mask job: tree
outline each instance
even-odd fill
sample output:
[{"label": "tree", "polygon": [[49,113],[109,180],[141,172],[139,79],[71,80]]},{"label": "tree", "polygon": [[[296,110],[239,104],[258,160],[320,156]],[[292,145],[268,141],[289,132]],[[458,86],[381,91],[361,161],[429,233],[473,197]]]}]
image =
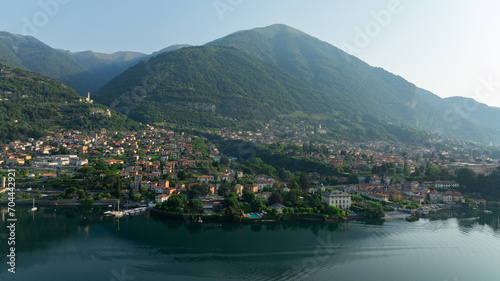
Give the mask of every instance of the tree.
[{"label": "tree", "polygon": [[222,156],[219,161],[219,163],[223,166],[228,165],[229,163],[229,159],[227,157],[223,156]]},{"label": "tree", "polygon": [[133,201],[134,200],[135,192],[133,187],[132,186],[129,190],[129,199],[130,197]]},{"label": "tree", "polygon": [[168,200],[166,206],[167,206],[169,210],[175,210],[178,208],[182,207],[186,204],[187,200],[185,195],[183,194],[179,194],[177,195],[172,195]]},{"label": "tree", "polygon": [[308,190],[310,187],[310,185],[308,177],[306,173],[304,172],[303,171],[300,175],[299,182],[300,188],[304,190]]},{"label": "tree", "polygon": [[193,199],[189,201],[189,206],[195,210],[200,213],[203,212],[204,206],[202,201],[198,199]]},{"label": "tree", "polygon": [[90,166],[86,166],[82,167],[77,171],[85,178],[89,177],[90,175],[96,172],[96,171],[97,170]]},{"label": "tree", "polygon": [[348,179],[348,183],[351,184],[357,184],[359,183],[359,179],[357,175],[352,173],[352,174],[349,175]]},{"label": "tree", "polygon": [[102,170],[100,171],[108,170],[108,166],[104,160],[100,159],[94,164],[94,168],[97,170]]},{"label": "tree", "polygon": [[223,200],[223,204],[224,208],[232,208],[236,209],[238,206],[238,202],[236,198],[232,197],[227,197]]},{"label": "tree", "polygon": [[299,196],[299,191],[296,189],[291,189],[285,196],[285,201],[287,201],[293,204],[296,204],[298,202]]},{"label": "tree", "polygon": [[226,197],[229,196],[230,193],[235,192],[236,192],[236,187],[232,185],[231,184],[231,183],[226,180],[222,181],[218,189],[218,195]]},{"label": "tree", "polygon": [[209,192],[209,191],[208,187],[200,185],[195,185],[188,191],[188,195],[191,200],[200,196],[204,196],[208,194]]},{"label": "tree", "polygon": [[238,221],[239,220],[239,216],[237,211],[232,207],[228,207],[230,208],[226,208],[225,213],[226,220],[227,219],[234,221]]},{"label": "tree", "polygon": [[461,185],[466,185],[468,189],[468,191],[477,191],[477,177],[475,173],[472,169],[468,168],[462,168],[457,171],[457,182]]},{"label": "tree", "polygon": [[265,208],[265,207],[262,201],[258,200],[259,199],[254,199],[254,200],[250,202],[251,207],[252,211],[257,212],[259,212]]},{"label": "tree", "polygon": [[87,196],[80,200],[80,202],[81,204],[87,206],[93,205],[94,201],[93,197],[91,196]]},{"label": "tree", "polygon": [[73,198],[77,196],[78,189],[75,187],[69,187],[68,189],[67,187],[65,191],[62,195],[61,193],[61,197],[68,198]]},{"label": "tree", "polygon": [[244,201],[249,203],[253,201],[256,197],[254,193],[250,191],[246,186],[243,190],[243,192],[242,196],[244,200]]},{"label": "tree", "polygon": [[340,215],[342,212],[343,211],[338,208],[332,205],[330,206],[328,206],[325,211],[326,214],[331,217],[336,216],[340,216]]},{"label": "tree", "polygon": [[65,155],[70,154],[70,153],[69,149],[61,144],[58,149],[58,153],[57,151],[58,154]]},{"label": "tree", "polygon": [[283,199],[282,195],[279,192],[273,191],[268,200],[268,204],[271,205],[276,204],[274,203],[283,204]]},{"label": "tree", "polygon": [[183,181],[189,179],[192,175],[186,171],[182,170],[180,170],[177,172],[177,176],[179,180]]}]

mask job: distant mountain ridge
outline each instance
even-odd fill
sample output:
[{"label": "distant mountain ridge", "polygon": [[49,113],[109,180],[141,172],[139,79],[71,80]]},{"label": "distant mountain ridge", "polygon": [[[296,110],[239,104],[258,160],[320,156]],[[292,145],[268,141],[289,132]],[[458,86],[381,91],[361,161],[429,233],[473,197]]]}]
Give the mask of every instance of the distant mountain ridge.
[{"label": "distant mountain ridge", "polygon": [[[163,122],[203,128],[218,128],[230,126],[244,126],[241,128],[255,128],[255,122],[263,124],[285,118],[309,131],[321,123],[327,131],[327,137],[336,139],[363,140],[377,139],[407,141],[422,139],[434,134],[452,138],[476,141],[483,144],[500,143],[500,109],[458,97],[443,99],[381,68],[373,67],[327,43],[286,25],[276,24],[271,26],[236,32],[201,46],[174,45],[149,55],[131,52],[119,52],[112,54],[102,54],[89,51],[76,53],[53,49],[33,38],[0,32],[0,61],[25,69],[43,72],[77,89],[80,94],[99,88],[93,95],[96,100],[141,122]],[[476,109],[465,113],[457,109],[465,103],[471,105]]]},{"label": "distant mountain ridge", "polygon": [[[345,106],[364,119],[375,119],[386,122],[409,126],[415,129],[447,136],[484,142],[493,138],[500,141],[500,125],[484,127],[477,119],[465,118],[455,111],[450,109],[450,104],[433,94],[417,87],[403,78],[377,67],[373,67],[358,59],[329,44],[286,25],[276,24],[267,27],[237,32],[209,43],[209,45],[233,46],[246,51],[255,56],[273,63],[314,88],[329,95],[338,100]],[[426,100],[424,92],[434,97]],[[499,114],[494,120],[499,120]]]},{"label": "distant mountain ridge", "polygon": [[163,49],[150,55],[137,52],[116,52],[112,54],[106,54],[89,51],[77,52],[73,53],[68,51],[52,48],[30,36],[23,36],[5,32],[0,32],[0,63],[13,67],[31,71],[40,74],[56,79],[67,84],[76,90],[80,95],[85,96],[88,91],[94,92],[117,75],[140,61],[146,60],[165,51],[169,51],[184,47],[189,45],[174,45]]}]

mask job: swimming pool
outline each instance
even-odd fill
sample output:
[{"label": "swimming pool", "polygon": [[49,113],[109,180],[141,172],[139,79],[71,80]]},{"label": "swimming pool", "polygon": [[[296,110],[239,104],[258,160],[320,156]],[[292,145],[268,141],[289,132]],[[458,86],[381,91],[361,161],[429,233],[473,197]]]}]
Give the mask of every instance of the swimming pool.
[{"label": "swimming pool", "polygon": [[261,216],[255,213],[249,213],[249,218],[260,218]]}]

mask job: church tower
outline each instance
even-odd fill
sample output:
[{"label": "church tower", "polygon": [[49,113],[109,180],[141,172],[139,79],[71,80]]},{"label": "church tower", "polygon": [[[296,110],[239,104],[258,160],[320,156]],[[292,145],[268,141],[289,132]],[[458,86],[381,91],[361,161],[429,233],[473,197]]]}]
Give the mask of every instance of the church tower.
[{"label": "church tower", "polygon": [[93,103],[93,100],[90,99],[90,93],[89,91],[86,99],[86,101],[89,103]]}]

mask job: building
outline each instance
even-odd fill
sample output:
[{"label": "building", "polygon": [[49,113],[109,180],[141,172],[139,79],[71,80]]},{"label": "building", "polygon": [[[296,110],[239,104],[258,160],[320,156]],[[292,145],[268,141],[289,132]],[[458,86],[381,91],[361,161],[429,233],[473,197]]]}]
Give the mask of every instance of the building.
[{"label": "building", "polygon": [[428,194],[429,198],[429,201],[434,202],[441,202],[443,201],[443,197],[442,193],[439,192],[435,190],[433,190]]},{"label": "building", "polygon": [[199,182],[207,184],[209,181],[213,181],[214,179],[214,177],[213,176],[205,175],[200,175],[202,176],[198,176],[197,179]]},{"label": "building", "polygon": [[329,191],[327,192],[322,194],[322,201],[330,206],[334,206],[341,209],[349,209],[351,206],[351,195],[347,193],[340,191]]},{"label": "building", "polygon": [[433,181],[431,182],[425,182],[422,184],[424,187],[435,188],[457,188],[459,187],[459,183],[455,181]]},{"label": "building", "polygon": [[56,174],[52,174],[48,173],[47,174],[43,174],[42,177],[42,179],[46,180],[55,178],[56,176]]},{"label": "building", "polygon": [[165,202],[166,201],[170,198],[170,195],[166,194],[156,194],[155,197],[156,202],[161,203]]}]

